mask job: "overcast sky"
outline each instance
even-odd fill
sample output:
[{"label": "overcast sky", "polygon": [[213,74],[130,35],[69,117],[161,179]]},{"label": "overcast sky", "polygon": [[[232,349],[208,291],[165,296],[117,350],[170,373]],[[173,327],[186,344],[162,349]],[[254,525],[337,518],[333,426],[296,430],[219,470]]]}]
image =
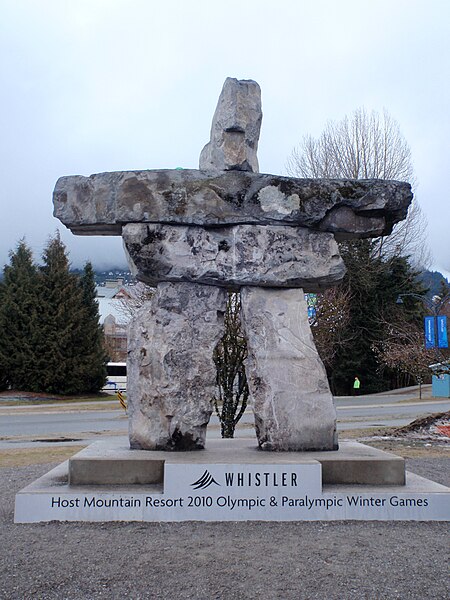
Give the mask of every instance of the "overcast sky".
[{"label": "overcast sky", "polygon": [[198,156],[208,139],[212,116],[225,78],[254,79],[261,85],[264,116],[258,153],[261,173],[286,174],[286,159],[305,134],[319,135],[328,120],[339,120],[359,107],[381,111],[385,108],[396,119],[411,148],[418,185],[416,194],[428,220],[428,236],[435,269],[450,273],[450,219],[448,181],[450,170],[450,2],[446,0],[225,0],[160,0],[0,0],[0,117],[1,211],[0,264],[8,261],[8,252],[24,236],[38,259],[48,236],[59,228],[75,267],[90,259],[97,268],[125,264],[120,238],[74,236],[52,216],[52,191],[58,176],[122,170],[169,168],[198,168]]}]

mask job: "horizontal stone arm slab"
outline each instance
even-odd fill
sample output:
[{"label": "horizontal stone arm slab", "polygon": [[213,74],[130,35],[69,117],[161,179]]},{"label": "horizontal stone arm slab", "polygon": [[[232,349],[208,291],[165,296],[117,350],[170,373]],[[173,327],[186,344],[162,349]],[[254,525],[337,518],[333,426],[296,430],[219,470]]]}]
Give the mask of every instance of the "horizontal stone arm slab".
[{"label": "horizontal stone arm slab", "polygon": [[60,177],[54,191],[54,215],[76,234],[87,235],[120,235],[124,224],[137,222],[212,226],[232,224],[272,224],[300,226],[335,233],[339,240],[357,237],[375,237],[389,234],[394,224],[405,217],[412,198],[410,185],[402,182],[378,180],[337,180],[299,179],[266,174],[238,171],[215,172],[194,170],[145,170],[94,174],[89,177],[79,176]]},{"label": "horizontal stone arm slab", "polygon": [[345,273],[345,267],[339,252],[337,244],[332,234],[300,228],[276,226],[241,225],[208,229],[198,226],[178,226],[155,224],[129,224],[123,227],[123,239],[133,269],[141,280],[152,286],[162,282],[187,282],[226,287],[230,289],[238,289],[242,286],[289,288],[303,288],[309,292],[316,292],[340,282]]}]

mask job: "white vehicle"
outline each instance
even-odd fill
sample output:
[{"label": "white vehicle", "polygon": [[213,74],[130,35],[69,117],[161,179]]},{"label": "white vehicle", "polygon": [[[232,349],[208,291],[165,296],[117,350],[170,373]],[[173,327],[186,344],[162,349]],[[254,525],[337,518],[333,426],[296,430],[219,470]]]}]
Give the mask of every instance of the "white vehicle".
[{"label": "white vehicle", "polygon": [[103,388],[104,391],[126,391],[127,385],[127,368],[125,362],[109,362],[107,365],[107,380],[105,385]]}]

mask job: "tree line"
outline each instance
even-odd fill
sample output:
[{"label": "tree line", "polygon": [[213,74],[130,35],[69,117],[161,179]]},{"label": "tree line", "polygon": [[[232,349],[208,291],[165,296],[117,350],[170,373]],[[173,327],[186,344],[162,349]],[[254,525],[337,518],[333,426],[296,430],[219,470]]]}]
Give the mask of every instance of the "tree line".
[{"label": "tree line", "polygon": [[[424,307],[417,298],[428,291],[416,275],[427,265],[426,222],[415,199],[407,219],[396,226],[391,235],[373,240],[352,240],[338,243],[348,272],[340,285],[317,296],[315,316],[312,321],[312,330],[319,353],[325,365],[333,395],[349,395],[355,375],[361,380],[363,393],[377,392],[414,383],[426,373],[433,356],[423,350],[422,322]],[[44,249],[42,266],[36,266],[25,242],[19,243],[4,271],[4,278],[0,285],[0,386],[67,394],[99,390],[104,383],[106,358],[95,296],[94,274],[89,262],[79,277],[70,273],[65,248],[57,234]],[[319,137],[306,136],[298,149],[294,150],[288,162],[288,174],[295,177],[371,179],[375,178],[414,181],[410,150],[395,121],[387,114],[368,113],[361,109],[337,123],[330,122]],[[217,371],[218,392],[213,402],[221,422],[224,435],[233,436],[235,425],[246,406],[248,390],[245,374],[246,343],[240,325],[239,296],[231,294],[227,309],[226,331],[214,354]]]},{"label": "tree line", "polygon": [[76,394],[99,391],[105,383],[107,357],[104,349],[103,332],[99,322],[93,267],[88,261],[80,277],[71,273],[65,246],[57,233],[47,244],[44,250],[41,265],[35,263],[30,249],[24,240],[20,241],[15,250],[10,252],[10,262],[4,268],[4,275],[0,285],[0,388],[60,394]]},{"label": "tree line", "polygon": [[[357,239],[338,243],[347,271],[346,276],[340,285],[317,295],[314,315],[311,325],[318,352],[325,366],[333,395],[349,395],[356,375],[361,380],[363,393],[372,393],[416,383],[430,374],[429,365],[437,360],[434,353],[424,348],[423,327],[424,306],[419,299],[428,291],[418,276],[430,259],[426,238],[426,222],[416,198],[410,208],[406,220],[396,225],[391,235],[374,239]],[[385,110],[382,115],[359,108],[352,115],[337,122],[330,121],[318,138],[307,135],[289,157],[287,165],[288,174],[295,177],[334,179],[385,179],[415,182],[410,149],[397,123]],[[448,294],[448,286],[443,285],[442,295]]]},{"label": "tree line", "polygon": [[[409,210],[407,219],[396,225],[391,235],[371,240],[359,239],[340,242],[339,248],[347,270],[344,280],[338,287],[317,296],[317,315],[311,327],[318,350],[326,367],[332,392],[336,395],[350,395],[353,379],[358,375],[365,393],[371,393],[413,384],[427,372],[428,366],[433,360],[431,353],[420,352],[423,348],[422,320],[425,310],[419,298],[428,291],[417,276],[430,260],[426,238],[426,222],[416,198]],[[328,123],[321,134],[316,138],[310,135],[304,137],[299,147],[292,152],[287,165],[290,176],[304,177],[400,180],[415,184],[415,180],[410,149],[396,121],[385,111],[381,114],[359,109],[340,121]],[[397,302],[400,297],[405,298],[405,302]]]}]

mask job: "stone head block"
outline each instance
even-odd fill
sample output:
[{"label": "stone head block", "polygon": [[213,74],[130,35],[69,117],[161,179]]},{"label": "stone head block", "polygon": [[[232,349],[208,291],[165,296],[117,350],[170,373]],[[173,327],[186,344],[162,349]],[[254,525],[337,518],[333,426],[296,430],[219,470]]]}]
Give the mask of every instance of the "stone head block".
[{"label": "stone head block", "polygon": [[253,80],[239,80],[232,78],[226,78],[212,121],[210,141],[201,152],[199,166],[203,170],[238,170],[258,172],[257,150],[262,118],[261,99],[261,93],[259,85]]}]

